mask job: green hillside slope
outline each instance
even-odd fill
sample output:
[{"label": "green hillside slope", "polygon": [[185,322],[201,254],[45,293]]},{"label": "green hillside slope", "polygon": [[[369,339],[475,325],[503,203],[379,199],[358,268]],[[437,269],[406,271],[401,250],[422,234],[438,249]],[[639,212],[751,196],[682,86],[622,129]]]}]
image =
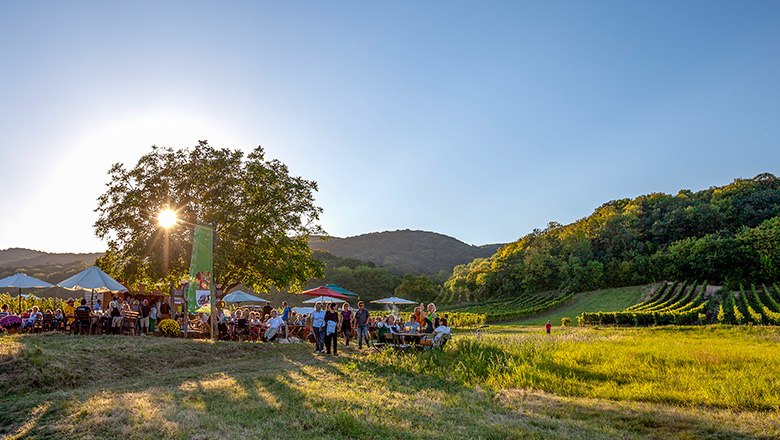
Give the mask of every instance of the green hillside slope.
[{"label": "green hillside slope", "polygon": [[576,325],[576,318],[584,312],[613,311],[622,310],[641,301],[649,292],[653,286],[636,286],[606,289],[579,293],[575,294],[571,300],[565,304],[552,310],[517,321],[516,324],[523,325],[544,325],[548,320],[554,325],[560,325],[562,317],[568,317],[572,319],[572,323]]}]

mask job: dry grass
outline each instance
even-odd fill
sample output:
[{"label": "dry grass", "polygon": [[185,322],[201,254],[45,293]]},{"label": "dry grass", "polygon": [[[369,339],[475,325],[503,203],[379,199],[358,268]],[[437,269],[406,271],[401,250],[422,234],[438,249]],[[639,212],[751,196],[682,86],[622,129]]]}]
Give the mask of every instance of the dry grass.
[{"label": "dry grass", "polygon": [[[0,414],[0,434],[10,438],[220,438],[492,438],[775,438],[780,435],[778,410],[755,410],[736,407],[719,409],[708,406],[597,397],[546,391],[543,383],[502,385],[495,377],[462,376],[470,367],[463,366],[432,375],[409,368],[432,355],[387,354],[367,355],[342,349],[342,358],[312,356],[309,345],[275,345],[243,343],[218,343],[151,338],[36,335],[0,338]],[[510,352],[540,358],[564,359],[573,346],[602,353],[618,346],[632,347],[625,339],[654,344],[663,334],[589,330],[563,334],[539,352],[533,345],[549,341],[525,332],[492,336]],[[776,333],[759,331],[754,335],[725,333],[719,337],[739,346],[739,340],[776,344]],[[703,355],[701,348],[697,355],[704,364],[724,362],[724,355]],[[689,335],[691,343],[708,339],[697,331]],[[600,365],[599,355],[594,354],[593,367]],[[639,374],[643,381],[655,380]],[[87,375],[98,369],[94,379]],[[510,345],[527,344],[523,349]],[[447,351],[443,359],[457,351]]]}]

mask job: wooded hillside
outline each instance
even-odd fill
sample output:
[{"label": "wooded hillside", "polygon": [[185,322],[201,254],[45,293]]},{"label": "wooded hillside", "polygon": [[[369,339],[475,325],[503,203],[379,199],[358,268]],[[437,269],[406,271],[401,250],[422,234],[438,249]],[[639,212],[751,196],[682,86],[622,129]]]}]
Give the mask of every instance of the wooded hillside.
[{"label": "wooded hillside", "polygon": [[750,179],[737,179],[730,184],[699,191],[682,190],[675,195],[657,193],[611,201],[599,207],[589,216],[568,225],[551,222],[545,230],[537,230],[502,248],[492,256],[456,267],[445,285],[449,297],[465,300],[483,299],[498,296],[514,296],[553,290],[573,292],[641,284],[667,279],[687,280],[734,286],[780,280],[780,182],[773,174],[765,173]]},{"label": "wooded hillside", "polygon": [[480,246],[469,245],[452,237],[433,232],[406,230],[378,232],[344,238],[331,237],[325,239],[316,237],[309,241],[312,249],[322,249],[338,257],[352,258],[382,266],[397,275],[410,274],[420,274],[437,275],[441,271],[450,272],[454,266],[472,261],[476,258],[484,258],[493,254],[500,244]]}]

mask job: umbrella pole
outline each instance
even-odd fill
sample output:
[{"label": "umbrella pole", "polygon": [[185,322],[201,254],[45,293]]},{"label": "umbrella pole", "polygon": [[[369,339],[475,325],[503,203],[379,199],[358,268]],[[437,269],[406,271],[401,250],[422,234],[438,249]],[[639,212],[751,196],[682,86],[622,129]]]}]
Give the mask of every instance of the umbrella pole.
[{"label": "umbrella pole", "polygon": [[19,310],[19,314],[21,317],[22,313],[22,305],[21,298],[22,300],[21,293],[22,290],[21,287],[18,290],[18,294]]}]

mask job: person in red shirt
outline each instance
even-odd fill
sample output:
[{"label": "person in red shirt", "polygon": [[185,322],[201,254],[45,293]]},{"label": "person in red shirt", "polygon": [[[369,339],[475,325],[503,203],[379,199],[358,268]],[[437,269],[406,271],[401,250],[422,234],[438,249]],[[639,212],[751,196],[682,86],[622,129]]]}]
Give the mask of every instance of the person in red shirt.
[{"label": "person in red shirt", "polygon": [[545,326],[547,335],[551,333],[551,322],[549,321],[548,320]]}]

